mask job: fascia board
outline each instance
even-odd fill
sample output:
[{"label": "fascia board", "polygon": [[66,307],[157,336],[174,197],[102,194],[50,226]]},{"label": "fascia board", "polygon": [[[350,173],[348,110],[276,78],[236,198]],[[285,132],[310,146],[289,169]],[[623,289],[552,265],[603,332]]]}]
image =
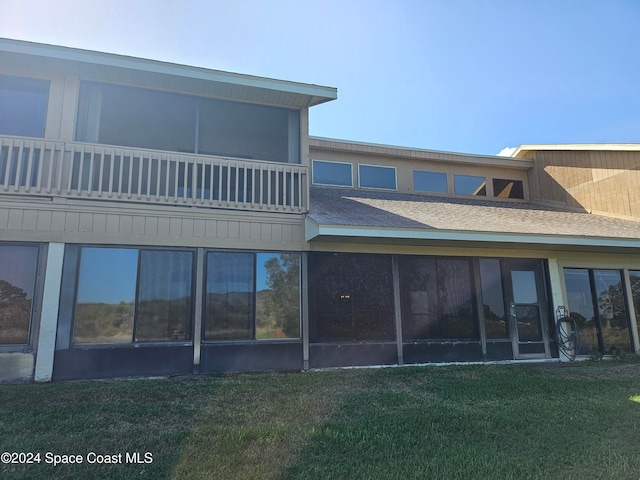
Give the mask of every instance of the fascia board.
[{"label": "fascia board", "polygon": [[502,232],[468,232],[441,230],[382,228],[330,225],[320,225],[308,218],[305,224],[305,235],[307,242],[321,236],[336,237],[391,238],[419,240],[456,241],[499,243],[539,244],[544,245],[602,247],[633,248],[640,248],[640,239],[634,239],[599,237],[556,235],[525,234]]}]

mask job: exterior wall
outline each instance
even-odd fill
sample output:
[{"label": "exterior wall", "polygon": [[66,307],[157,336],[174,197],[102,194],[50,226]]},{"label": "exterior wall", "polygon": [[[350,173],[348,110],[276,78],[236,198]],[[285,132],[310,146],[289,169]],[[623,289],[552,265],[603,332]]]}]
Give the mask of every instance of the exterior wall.
[{"label": "exterior wall", "polygon": [[228,248],[253,248],[301,251],[304,237],[302,216],[291,214],[274,214],[191,208],[117,205],[111,205],[107,202],[71,201],[63,203],[41,201],[21,198],[20,200],[0,196],[0,241],[31,241],[97,244],[176,246]]},{"label": "exterior wall", "polygon": [[534,166],[529,175],[532,200],[551,202],[586,210],[624,217],[640,217],[640,151],[560,151],[529,150],[520,154],[525,158],[534,160]]},{"label": "exterior wall", "polygon": [[[353,164],[354,187],[358,187],[358,164],[389,166],[396,167],[398,193],[429,194],[424,192],[414,190],[413,183],[413,171],[417,170],[442,173],[448,174],[448,192],[453,192],[454,174],[486,177],[487,196],[478,197],[467,197],[491,200],[494,194],[492,178],[519,180],[523,182],[524,200],[499,198],[503,201],[523,202],[529,200],[529,191],[527,175],[528,163],[519,161],[513,162],[505,162],[501,165],[499,159],[491,163],[485,158],[479,159],[475,157],[458,154],[448,154],[435,152],[411,151],[399,150],[391,147],[387,148],[354,144],[345,144],[323,140],[311,139],[310,155],[312,160],[321,160],[348,163]],[[434,195],[445,197],[454,195],[450,193],[434,193]]]}]

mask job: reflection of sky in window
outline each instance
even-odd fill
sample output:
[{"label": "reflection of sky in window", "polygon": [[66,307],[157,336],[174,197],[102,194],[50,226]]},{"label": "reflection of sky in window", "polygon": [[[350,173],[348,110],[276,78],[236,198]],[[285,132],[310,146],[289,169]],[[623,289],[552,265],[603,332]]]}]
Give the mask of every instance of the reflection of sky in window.
[{"label": "reflection of sky in window", "polygon": [[139,293],[140,299],[152,300],[157,299],[173,300],[189,296],[191,292],[191,278],[192,256],[191,252],[147,251],[142,251],[141,256],[141,265]]},{"label": "reflection of sky in window", "polygon": [[116,304],[122,302],[133,302],[135,295],[137,264],[138,251],[134,249],[83,248],[81,256],[77,303],[103,303]]},{"label": "reflection of sky in window", "polygon": [[514,299],[514,302],[518,304],[528,304],[537,303],[537,296],[535,276],[534,271],[512,271],[511,275]]},{"label": "reflection of sky in window", "polygon": [[362,187],[388,189],[396,189],[396,173],[394,167],[359,165],[359,185]]},{"label": "reflection of sky in window", "polygon": [[313,160],[313,184],[329,185],[352,186],[352,168],[351,164],[346,164],[342,163],[321,161]]},{"label": "reflection of sky in window", "polygon": [[27,298],[32,299],[33,293],[38,247],[2,246],[0,249],[0,279],[8,282],[17,287],[27,292]]},{"label": "reflection of sky in window", "polygon": [[589,279],[587,270],[577,269],[565,269],[564,274],[570,312],[577,312],[589,321],[593,319],[594,313]]},{"label": "reflection of sky in window", "polygon": [[458,194],[467,194],[465,195],[481,194],[477,191],[485,184],[485,178],[483,177],[463,175],[454,175],[455,193]]},{"label": "reflection of sky in window", "polygon": [[446,173],[442,173],[422,171],[413,171],[414,183],[414,189],[418,191],[430,192],[447,193],[447,180]]}]

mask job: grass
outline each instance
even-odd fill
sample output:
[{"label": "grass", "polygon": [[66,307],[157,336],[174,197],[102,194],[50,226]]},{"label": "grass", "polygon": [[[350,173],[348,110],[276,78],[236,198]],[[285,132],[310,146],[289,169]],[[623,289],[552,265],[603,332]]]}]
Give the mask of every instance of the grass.
[{"label": "grass", "polygon": [[[286,479],[527,479],[561,478],[566,479],[640,479],[640,403],[632,398],[640,395],[640,362],[590,362],[563,368],[517,365],[490,365],[343,370],[287,374],[269,374],[214,377],[188,377],[0,386],[0,452],[41,452],[41,463],[28,465],[0,464],[0,478],[17,479],[85,478],[134,479],[238,479],[263,478]],[[87,464],[87,453],[115,454],[129,452],[152,453],[152,464]],[[45,453],[82,455],[83,464],[53,466],[45,462]]]}]

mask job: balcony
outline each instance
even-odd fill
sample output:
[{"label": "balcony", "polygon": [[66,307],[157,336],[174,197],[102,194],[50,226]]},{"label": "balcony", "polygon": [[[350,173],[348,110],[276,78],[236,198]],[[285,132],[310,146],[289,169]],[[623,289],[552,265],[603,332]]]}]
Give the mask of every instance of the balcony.
[{"label": "balcony", "polygon": [[241,160],[227,157],[209,156],[77,142],[62,142],[22,137],[0,136],[0,195],[25,195],[54,198],[83,199],[163,205],[295,213],[305,213],[307,209],[308,188],[307,167],[296,164]]}]

